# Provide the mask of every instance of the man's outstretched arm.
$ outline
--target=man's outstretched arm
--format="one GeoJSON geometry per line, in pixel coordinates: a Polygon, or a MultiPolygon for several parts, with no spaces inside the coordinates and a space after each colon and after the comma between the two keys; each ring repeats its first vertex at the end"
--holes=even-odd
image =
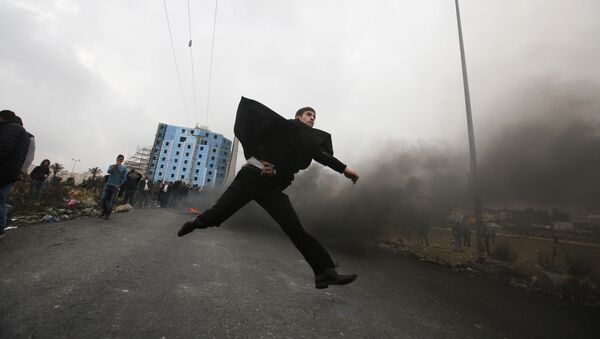
{"type": "Polygon", "coordinates": [[[353,170],[348,167],[336,158],[324,151],[321,151],[316,153],[313,157],[314,160],[326,166],[331,168],[336,171],[343,174],[344,176],[348,178],[355,184],[359,180],[359,175],[353,170]]]}

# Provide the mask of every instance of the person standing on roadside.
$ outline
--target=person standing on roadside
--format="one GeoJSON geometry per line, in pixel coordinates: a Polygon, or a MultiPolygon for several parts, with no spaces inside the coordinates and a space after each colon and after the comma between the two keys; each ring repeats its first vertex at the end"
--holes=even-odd
{"type": "Polygon", "coordinates": [[[139,183],[142,178],[142,175],[134,169],[131,169],[127,175],[127,178],[124,184],[124,198],[123,203],[133,205],[135,198],[135,194],[139,183]]]}
{"type": "Polygon", "coordinates": [[[44,187],[46,181],[50,174],[50,170],[49,168],[50,164],[50,160],[46,159],[40,163],[40,165],[35,167],[30,174],[31,182],[31,195],[34,200],[38,200],[41,194],[44,187]]]}
{"type": "Polygon", "coordinates": [[[149,199],[153,190],[153,185],[152,181],[148,179],[148,176],[146,176],[139,182],[138,186],[138,190],[140,194],[139,205],[142,209],[143,208],[147,207],[149,199]]]}
{"type": "Polygon", "coordinates": [[[105,187],[103,192],[101,201],[102,207],[102,214],[99,216],[105,219],[109,219],[112,211],[114,199],[117,192],[119,188],[125,181],[127,177],[127,171],[126,167],[122,164],[124,160],[124,155],[119,154],[116,159],[116,163],[109,166],[108,171],[107,169],[108,176],[105,187]]]}
{"type": "Polygon", "coordinates": [[[26,159],[29,148],[29,142],[30,134],[23,128],[21,120],[15,113],[9,110],[0,111],[0,238],[4,236],[7,219],[7,211],[6,207],[8,197],[15,183],[18,179],[23,165],[26,159]]]}

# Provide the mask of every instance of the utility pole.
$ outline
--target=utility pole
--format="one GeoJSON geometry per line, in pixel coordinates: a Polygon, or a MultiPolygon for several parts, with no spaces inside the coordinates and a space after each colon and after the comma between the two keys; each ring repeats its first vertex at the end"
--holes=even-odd
{"type": "Polygon", "coordinates": [[[478,257],[480,261],[484,259],[482,244],[482,240],[485,232],[482,220],[482,206],[479,188],[476,155],[476,150],[474,133],[471,110],[470,96],[465,56],[461,22],[459,4],[458,0],[455,0],[455,3],[458,31],[461,57],[462,71],[464,90],[469,143],[470,157],[470,180],[471,192],[473,200],[476,223],[477,240],[476,242],[478,257]]]}

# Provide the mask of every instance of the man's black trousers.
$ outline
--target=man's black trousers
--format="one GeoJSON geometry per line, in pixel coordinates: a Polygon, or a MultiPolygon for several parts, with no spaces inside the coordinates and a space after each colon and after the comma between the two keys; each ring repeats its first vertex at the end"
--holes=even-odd
{"type": "Polygon", "coordinates": [[[312,236],[304,230],[293,207],[287,195],[277,188],[274,178],[259,174],[261,170],[247,164],[240,170],[232,183],[218,200],[215,205],[198,216],[197,221],[206,226],[218,226],[250,201],[254,200],[269,213],[271,217],[275,220],[308,262],[314,273],[318,275],[335,266],[330,256],[323,246],[312,236]]]}

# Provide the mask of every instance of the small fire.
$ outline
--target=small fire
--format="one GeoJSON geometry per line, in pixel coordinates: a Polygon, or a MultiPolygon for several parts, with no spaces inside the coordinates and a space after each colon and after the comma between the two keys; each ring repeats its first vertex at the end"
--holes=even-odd
{"type": "Polygon", "coordinates": [[[199,214],[199,211],[195,208],[189,208],[189,212],[193,214],[199,214]]]}

